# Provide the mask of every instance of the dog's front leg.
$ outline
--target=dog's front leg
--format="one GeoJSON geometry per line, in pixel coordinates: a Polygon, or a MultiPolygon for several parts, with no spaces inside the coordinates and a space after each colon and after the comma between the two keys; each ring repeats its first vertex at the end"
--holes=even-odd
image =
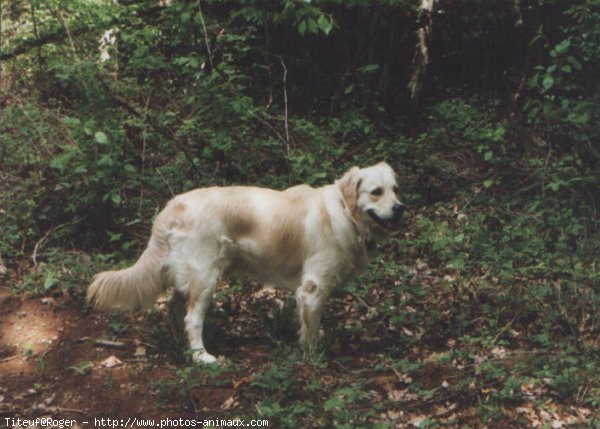
{"type": "Polygon", "coordinates": [[[300,327],[299,336],[299,341],[302,346],[308,346],[317,342],[319,338],[320,321],[321,317],[321,311],[325,300],[328,294],[328,289],[312,280],[305,280],[301,286],[296,291],[296,298],[299,316],[300,327]]]}

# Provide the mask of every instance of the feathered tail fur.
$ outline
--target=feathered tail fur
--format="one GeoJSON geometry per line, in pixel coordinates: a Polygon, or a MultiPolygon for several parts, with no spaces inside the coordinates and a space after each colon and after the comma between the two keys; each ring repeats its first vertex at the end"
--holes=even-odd
{"type": "Polygon", "coordinates": [[[122,270],[102,272],[94,276],[87,292],[87,301],[99,310],[118,309],[130,311],[140,308],[147,308],[153,303],[157,295],[165,289],[165,280],[162,270],[162,264],[168,252],[168,246],[160,240],[153,234],[146,249],[134,265],[122,270]]]}

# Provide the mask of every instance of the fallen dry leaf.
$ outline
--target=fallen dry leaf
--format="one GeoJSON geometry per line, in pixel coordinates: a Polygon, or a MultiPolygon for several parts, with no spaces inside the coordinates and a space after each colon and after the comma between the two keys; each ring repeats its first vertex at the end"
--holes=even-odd
{"type": "Polygon", "coordinates": [[[123,364],[123,362],[116,357],[115,356],[111,356],[102,361],[101,365],[107,368],[111,368],[119,366],[123,364]]]}
{"type": "Polygon", "coordinates": [[[223,402],[220,407],[221,409],[226,410],[231,409],[235,407],[239,404],[235,399],[233,395],[232,395],[223,402]]]}
{"type": "Polygon", "coordinates": [[[245,376],[238,380],[234,380],[233,383],[233,387],[234,389],[238,389],[241,385],[245,384],[249,384],[251,383],[253,379],[252,376],[245,376]]]}
{"type": "Polygon", "coordinates": [[[425,416],[417,416],[410,420],[409,423],[410,424],[414,427],[419,428],[422,422],[426,420],[427,417],[425,416]]]}

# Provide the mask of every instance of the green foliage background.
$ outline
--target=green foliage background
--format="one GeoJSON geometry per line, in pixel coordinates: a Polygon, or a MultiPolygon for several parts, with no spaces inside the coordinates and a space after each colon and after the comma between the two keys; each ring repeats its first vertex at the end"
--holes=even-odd
{"type": "MultiPolygon", "coordinates": [[[[401,173],[404,198],[411,208],[407,231],[356,285],[346,286],[360,296],[368,294],[368,284],[386,285],[390,295],[379,308],[390,326],[424,329],[431,346],[458,337],[464,353],[481,348],[526,346],[556,354],[558,358],[480,369],[501,383],[497,396],[480,407],[485,418],[500,416],[514,378],[551,379],[555,399],[599,407],[598,363],[600,151],[600,2],[596,0],[523,0],[519,17],[513,3],[500,0],[459,0],[440,3],[433,17],[429,65],[420,102],[409,100],[406,91],[420,18],[417,0],[211,1],[95,0],[2,1],[0,163],[0,257],[16,274],[19,289],[68,287],[81,294],[92,271],[140,253],[154,216],[171,195],[203,185],[253,184],[281,188],[304,181],[314,186],[330,182],[351,165],[365,165],[385,158],[401,173]],[[110,29],[117,43],[107,45],[109,60],[100,60],[99,41],[110,29]],[[412,267],[427,267],[438,280],[425,285],[412,267]],[[390,311],[408,307],[421,307],[424,313],[390,311]]],[[[343,408],[343,398],[361,401],[354,385],[325,403],[327,413],[343,408]]],[[[351,422],[359,417],[348,408],[336,418],[351,422]]],[[[265,411],[277,415],[279,402],[265,404],[265,411]]],[[[418,341],[413,338],[396,339],[400,347],[418,341]]],[[[265,372],[261,386],[268,391],[271,376],[265,372]]],[[[393,348],[385,352],[396,357],[402,352],[393,348]]],[[[475,401],[465,386],[465,398],[475,401]]]]}

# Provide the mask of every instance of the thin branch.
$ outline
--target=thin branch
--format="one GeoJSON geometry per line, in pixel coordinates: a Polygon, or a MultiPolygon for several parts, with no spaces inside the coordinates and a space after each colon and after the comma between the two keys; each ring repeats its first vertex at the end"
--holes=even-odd
{"type": "Polygon", "coordinates": [[[72,36],[69,27],[67,23],[64,19],[61,13],[50,6],[46,0],[41,0],[48,9],[53,16],[59,21],[64,29],[68,39],[75,59],[79,60],[77,55],[76,50],[72,36]]]}
{"type": "Polygon", "coordinates": [[[284,100],[284,118],[285,132],[287,153],[288,157],[290,153],[290,139],[289,132],[288,111],[288,107],[287,84],[287,75],[288,71],[282,56],[279,56],[280,62],[282,66],[283,70],[283,75],[282,79],[284,100]]]}
{"type": "Polygon", "coordinates": [[[247,112],[254,117],[271,130],[272,130],[276,137],[280,139],[282,142],[287,144],[287,142],[284,136],[274,127],[266,120],[260,117],[259,114],[258,114],[251,109],[247,112]]]}
{"type": "Polygon", "coordinates": [[[492,341],[492,343],[496,343],[496,342],[513,324],[520,315],[524,309],[522,306],[515,314],[511,320],[504,326],[499,330],[497,334],[492,341]]]}
{"type": "Polygon", "coordinates": [[[176,195],[173,189],[162,173],[159,168],[156,168],[155,170],[159,176],[164,182],[168,188],[170,192],[172,197],[173,197],[176,195]]]}
{"type": "Polygon", "coordinates": [[[18,94],[14,93],[10,93],[10,96],[14,99],[24,115],[28,118],[39,135],[41,145],[48,155],[51,155],[51,150],[45,137],[45,133],[41,129],[37,123],[26,110],[24,101],[20,98],[18,94]]]}
{"type": "Polygon", "coordinates": [[[37,261],[37,257],[38,251],[43,242],[48,239],[49,236],[59,230],[67,226],[72,225],[80,221],[82,219],[76,219],[73,221],[66,222],[55,227],[49,229],[36,243],[31,257],[33,264],[34,268],[37,268],[38,264],[37,261]]]}
{"type": "Polygon", "coordinates": [[[12,59],[20,55],[27,53],[32,49],[38,48],[47,44],[61,42],[66,38],[77,36],[87,33],[98,31],[114,25],[114,20],[101,24],[101,27],[93,28],[84,26],[73,29],[67,34],[66,29],[63,27],[53,32],[40,35],[39,38],[23,40],[20,45],[10,51],[1,53],[0,56],[0,61],[12,59]]]}
{"type": "MultiPolygon", "coordinates": [[[[37,20],[35,15],[35,11],[34,2],[30,0],[30,9],[33,26],[34,30],[34,34],[37,40],[41,39],[40,38],[40,37],[37,24],[37,20]]],[[[42,68],[43,60],[41,46],[43,45],[39,45],[37,48],[38,64],[41,74],[43,72],[42,68]]]]}
{"type": "Polygon", "coordinates": [[[151,95],[151,91],[146,100],[143,116],[144,126],[142,133],[142,154],[140,178],[141,186],[139,199],[138,212],[138,217],[141,213],[141,211],[144,193],[144,183],[143,183],[145,172],[145,165],[146,145],[147,123],[146,121],[151,95]]]}
{"type": "Polygon", "coordinates": [[[202,0],[198,1],[198,9],[201,22],[203,29],[205,43],[208,55],[209,62],[210,66],[211,73],[213,69],[212,54],[208,37],[208,34],[203,15],[201,5],[202,0]]]}
{"type": "Polygon", "coordinates": [[[106,340],[99,339],[95,340],[94,340],[93,344],[99,346],[103,347],[112,348],[122,349],[126,347],[126,344],[122,342],[106,340]]]}

